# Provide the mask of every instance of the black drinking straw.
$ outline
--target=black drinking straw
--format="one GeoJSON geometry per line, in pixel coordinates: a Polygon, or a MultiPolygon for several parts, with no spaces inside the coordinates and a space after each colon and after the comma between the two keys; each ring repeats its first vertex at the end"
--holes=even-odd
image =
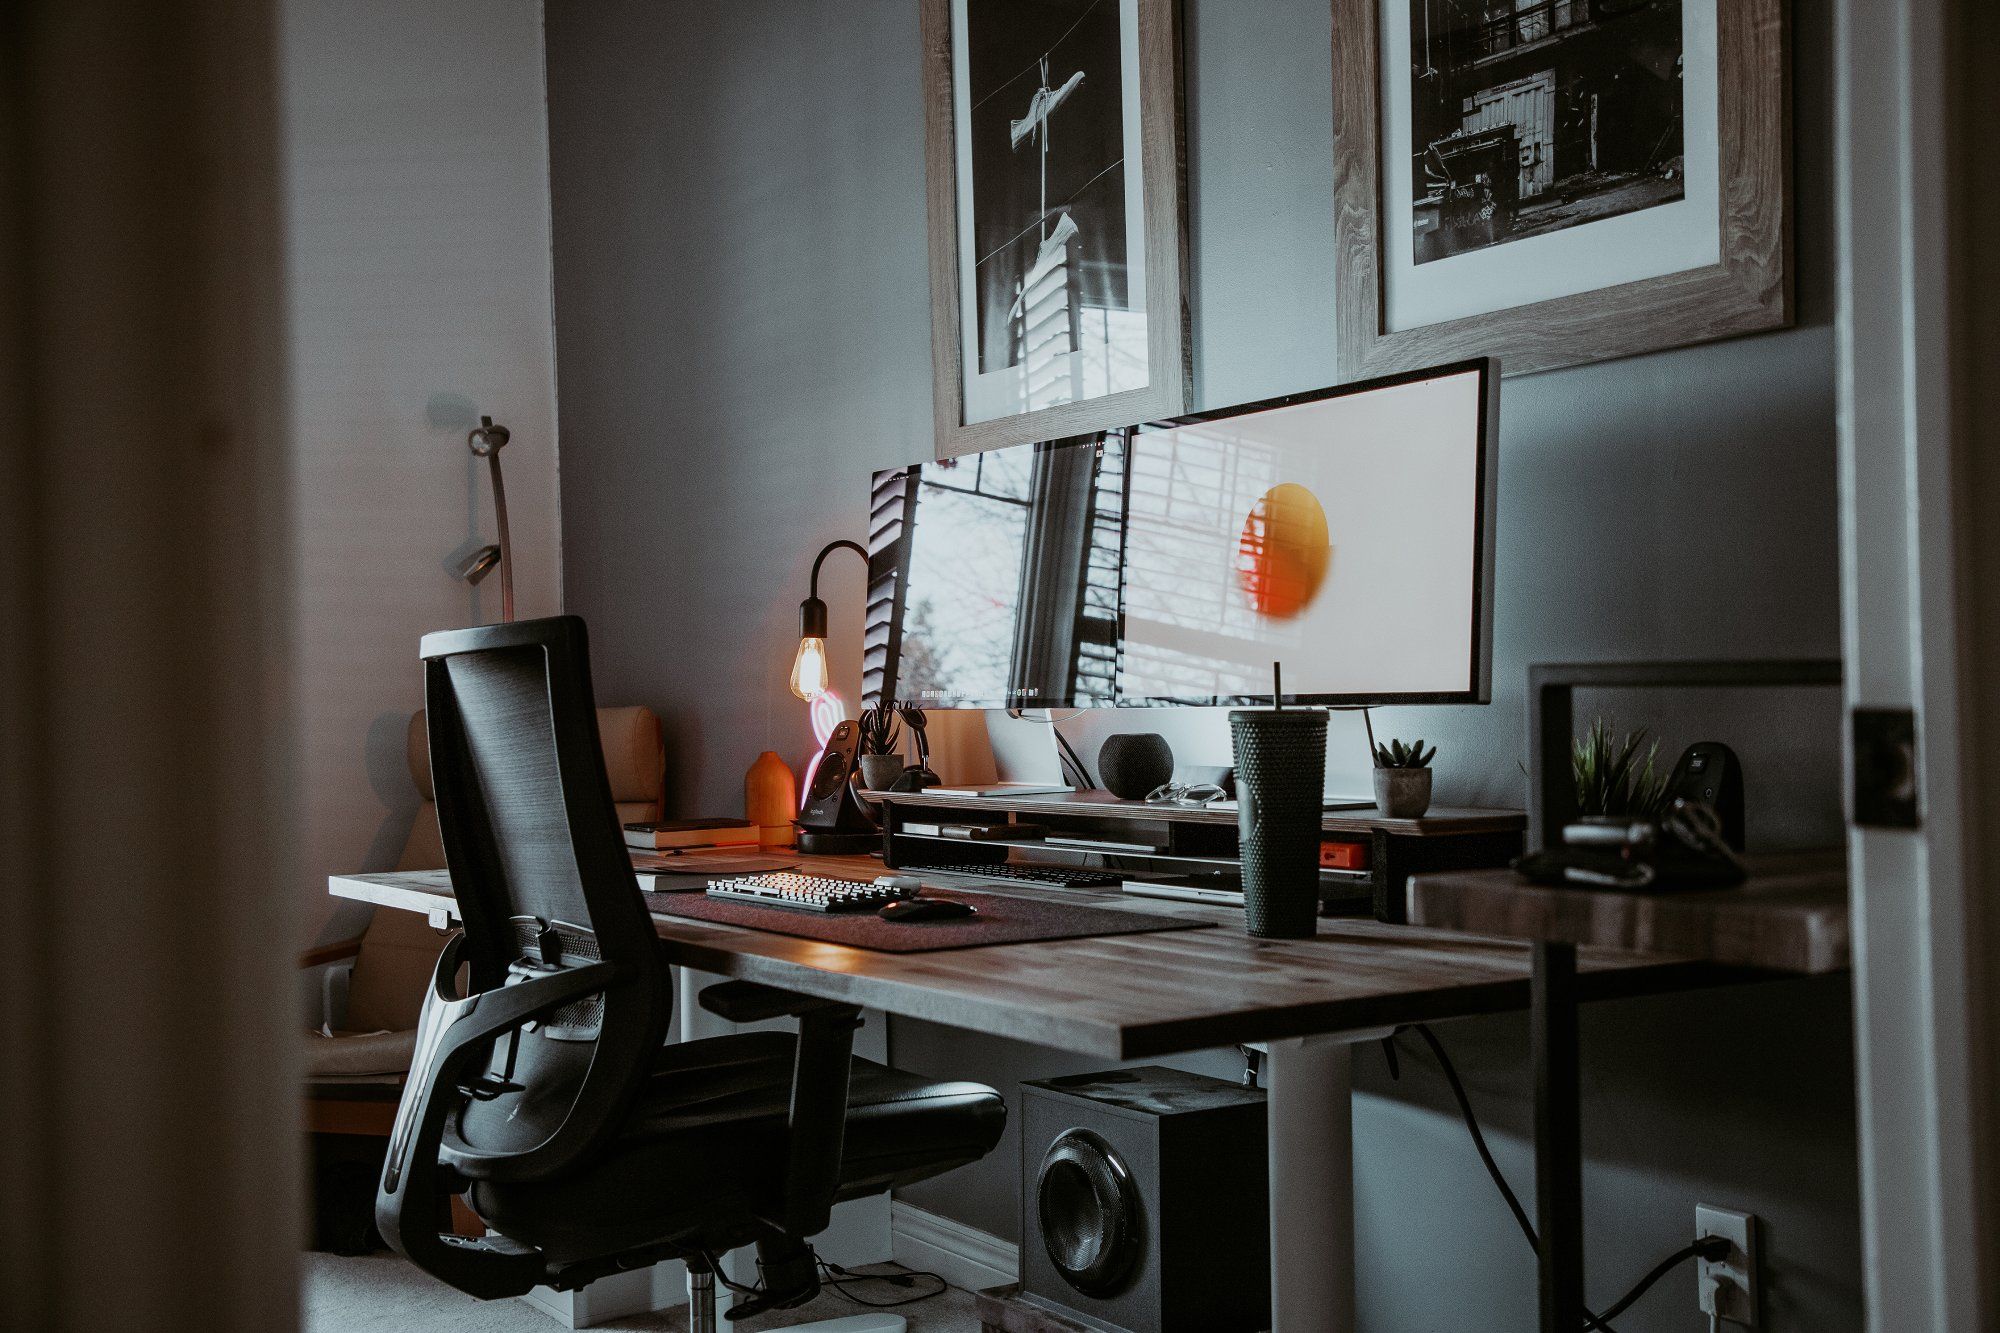
{"type": "Polygon", "coordinates": [[[1283,705],[1282,701],[1281,662],[1273,661],[1273,711],[1282,711],[1283,705]]]}

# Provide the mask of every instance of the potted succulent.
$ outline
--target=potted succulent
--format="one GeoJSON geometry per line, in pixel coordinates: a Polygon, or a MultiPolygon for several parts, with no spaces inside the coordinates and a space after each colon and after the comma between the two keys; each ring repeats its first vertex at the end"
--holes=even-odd
{"type": "Polygon", "coordinates": [[[1434,745],[1427,750],[1423,740],[1419,739],[1410,746],[1399,740],[1376,745],[1374,752],[1375,765],[1373,780],[1377,808],[1387,817],[1403,819],[1420,817],[1428,810],[1432,792],[1432,771],[1429,766],[1436,753],[1434,745]]]}
{"type": "Polygon", "coordinates": [[[872,791],[888,789],[901,774],[905,766],[903,757],[898,751],[901,735],[897,710],[893,705],[864,709],[859,718],[859,765],[863,787],[872,791]]]}

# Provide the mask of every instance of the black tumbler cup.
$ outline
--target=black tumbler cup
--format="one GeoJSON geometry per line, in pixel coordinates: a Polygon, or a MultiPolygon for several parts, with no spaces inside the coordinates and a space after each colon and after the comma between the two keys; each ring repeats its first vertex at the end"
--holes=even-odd
{"type": "Polygon", "coordinates": [[[1328,719],[1321,709],[1300,708],[1276,710],[1242,709],[1230,713],[1236,770],[1242,879],[1247,929],[1251,935],[1268,938],[1307,938],[1315,935],[1318,910],[1319,848],[1328,719]]]}

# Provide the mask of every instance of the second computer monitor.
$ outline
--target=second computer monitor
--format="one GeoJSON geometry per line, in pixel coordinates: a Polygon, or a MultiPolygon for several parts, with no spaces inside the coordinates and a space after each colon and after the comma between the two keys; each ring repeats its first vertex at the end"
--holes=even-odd
{"type": "Polygon", "coordinates": [[[1274,663],[1281,664],[1286,697],[1318,703],[1483,702],[1489,698],[1495,411],[1493,366],[1478,361],[1386,380],[1286,397],[1138,428],[1128,445],[1117,698],[1122,705],[1249,703],[1270,699],[1274,663]]]}

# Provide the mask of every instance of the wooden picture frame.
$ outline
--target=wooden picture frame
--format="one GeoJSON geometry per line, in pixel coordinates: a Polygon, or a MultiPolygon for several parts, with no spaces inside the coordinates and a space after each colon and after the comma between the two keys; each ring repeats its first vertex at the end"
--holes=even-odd
{"type": "Polygon", "coordinates": [[[1715,6],[1717,263],[1396,330],[1390,327],[1385,276],[1384,98],[1382,14],[1390,0],[1332,0],[1335,80],[1335,217],[1338,273],[1337,340],[1342,379],[1380,375],[1476,355],[1497,355],[1508,375],[1555,369],[1789,326],[1793,320],[1789,19],[1785,0],[1684,0],[1715,6]]]}
{"type": "Polygon", "coordinates": [[[1146,343],[1146,383],[1136,387],[982,420],[967,420],[961,222],[959,139],[954,84],[953,0],[920,0],[935,424],[935,457],[940,460],[977,451],[1062,438],[1177,415],[1188,410],[1192,388],[1185,212],[1185,164],[1179,0],[1102,0],[1121,16],[1136,4],[1137,114],[1140,149],[1146,343]]]}

